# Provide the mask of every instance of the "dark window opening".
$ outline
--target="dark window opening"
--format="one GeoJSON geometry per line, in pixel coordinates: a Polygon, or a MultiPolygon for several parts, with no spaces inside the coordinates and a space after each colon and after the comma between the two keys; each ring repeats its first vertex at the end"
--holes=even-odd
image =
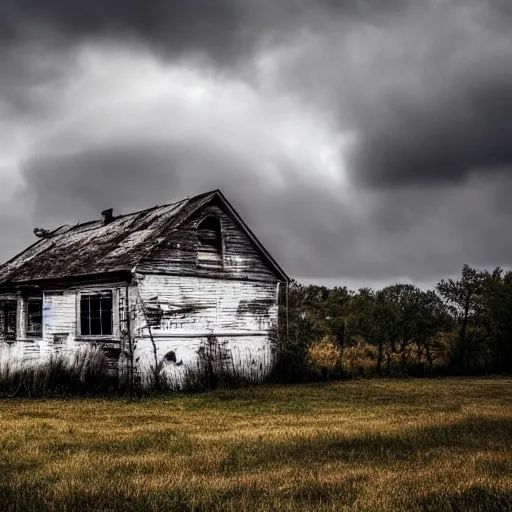
{"type": "Polygon", "coordinates": [[[198,226],[198,263],[202,265],[217,267],[222,266],[222,236],[220,219],[215,216],[207,216],[198,226]]]}
{"type": "Polygon", "coordinates": [[[27,306],[27,334],[35,336],[42,336],[42,299],[29,299],[27,306]]]}
{"type": "Polygon", "coordinates": [[[16,336],[16,327],[17,305],[16,301],[5,301],[1,303],[0,312],[0,327],[2,331],[2,335],[8,338],[14,339],[16,336]]]}
{"type": "Polygon", "coordinates": [[[171,362],[176,363],[176,355],[174,351],[169,351],[169,352],[165,354],[164,358],[167,362],[171,362]]]}
{"type": "Polygon", "coordinates": [[[80,301],[80,311],[81,335],[112,335],[113,327],[113,317],[112,313],[113,309],[112,291],[104,291],[87,294],[82,294],[80,301]]]}

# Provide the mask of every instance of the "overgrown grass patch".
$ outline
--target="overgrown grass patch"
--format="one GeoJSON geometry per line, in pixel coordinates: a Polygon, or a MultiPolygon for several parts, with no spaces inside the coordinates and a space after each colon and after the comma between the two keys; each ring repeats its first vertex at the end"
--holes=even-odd
{"type": "Polygon", "coordinates": [[[0,511],[57,510],[297,511],[301,510],[468,511],[512,510],[512,383],[511,379],[468,379],[380,380],[292,386],[264,386],[235,390],[219,390],[209,394],[156,397],[131,403],[124,399],[77,398],[36,400],[24,398],[0,401],[0,511]]]}
{"type": "Polygon", "coordinates": [[[121,388],[118,376],[108,371],[107,362],[104,352],[98,348],[89,348],[91,349],[77,351],[71,355],[64,356],[57,354],[51,356],[47,361],[37,364],[3,362],[0,366],[0,397],[55,397],[73,395],[111,395],[119,392],[121,388]]]}

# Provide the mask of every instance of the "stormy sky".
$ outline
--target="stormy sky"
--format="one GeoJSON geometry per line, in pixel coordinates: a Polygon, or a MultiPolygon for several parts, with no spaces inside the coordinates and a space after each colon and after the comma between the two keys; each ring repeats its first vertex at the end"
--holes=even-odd
{"type": "Polygon", "coordinates": [[[401,280],[427,285],[459,272],[464,262],[480,267],[509,266],[512,259],[511,215],[512,203],[512,4],[507,0],[337,0],[151,0],[92,0],[78,4],[64,0],[2,0],[0,7],[0,260],[5,260],[35,240],[32,229],[95,219],[108,206],[123,214],[219,187],[287,272],[296,279],[332,285],[377,286],[401,280]]]}

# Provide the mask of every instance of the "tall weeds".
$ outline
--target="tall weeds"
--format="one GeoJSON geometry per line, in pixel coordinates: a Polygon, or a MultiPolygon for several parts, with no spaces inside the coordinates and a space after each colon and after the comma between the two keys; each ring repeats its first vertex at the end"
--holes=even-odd
{"type": "Polygon", "coordinates": [[[76,395],[103,395],[119,392],[120,388],[119,378],[108,371],[106,358],[102,350],[98,348],[92,348],[87,350],[78,351],[70,356],[52,355],[47,362],[36,364],[28,364],[7,362],[0,367],[0,397],[42,397],[76,395]]]}
{"type": "Polygon", "coordinates": [[[170,392],[200,392],[209,391],[220,388],[240,388],[264,382],[272,365],[271,356],[264,352],[258,357],[254,357],[249,351],[245,352],[238,350],[229,349],[214,336],[210,336],[199,349],[196,363],[192,365],[166,367],[162,361],[156,366],[151,368],[143,385],[143,391],[147,393],[170,392]]]}

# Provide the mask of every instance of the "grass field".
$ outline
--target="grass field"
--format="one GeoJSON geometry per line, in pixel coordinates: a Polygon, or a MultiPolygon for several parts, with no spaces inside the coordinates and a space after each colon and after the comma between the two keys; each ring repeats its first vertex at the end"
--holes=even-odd
{"type": "Polygon", "coordinates": [[[131,403],[122,400],[90,399],[0,401],[0,510],[214,510],[240,511],[359,510],[458,510],[477,511],[512,510],[512,379],[441,379],[437,380],[377,380],[283,387],[261,387],[199,395],[152,399],[131,403]]]}

